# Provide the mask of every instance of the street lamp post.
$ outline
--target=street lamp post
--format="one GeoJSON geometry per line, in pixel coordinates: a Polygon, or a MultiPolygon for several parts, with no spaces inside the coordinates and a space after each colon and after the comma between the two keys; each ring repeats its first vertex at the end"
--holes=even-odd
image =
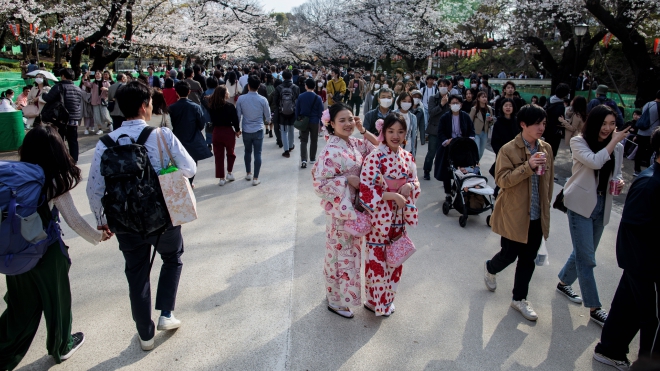
{"type": "Polygon", "coordinates": [[[576,53],[573,72],[573,81],[571,91],[574,93],[570,96],[575,98],[575,93],[577,89],[578,74],[577,67],[579,55],[580,54],[581,42],[582,37],[585,36],[588,31],[588,24],[580,23],[573,26],[573,35],[577,37],[576,49],[576,53]]]}

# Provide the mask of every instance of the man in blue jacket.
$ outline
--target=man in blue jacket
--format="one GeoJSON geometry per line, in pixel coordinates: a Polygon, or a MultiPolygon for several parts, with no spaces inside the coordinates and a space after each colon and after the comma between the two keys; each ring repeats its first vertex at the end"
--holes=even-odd
{"type": "Polygon", "coordinates": [[[296,121],[303,117],[308,117],[309,121],[308,130],[300,130],[301,152],[301,168],[306,168],[308,159],[307,148],[307,142],[311,139],[309,151],[309,159],[311,163],[315,163],[316,154],[317,150],[318,134],[320,127],[320,120],[323,110],[323,104],[321,98],[314,91],[316,83],[311,77],[305,80],[306,92],[300,94],[296,102],[296,121]]]}
{"type": "Polygon", "coordinates": [[[660,129],[656,129],[651,136],[651,145],[656,154],[655,162],[638,176],[628,191],[617,236],[616,249],[618,265],[624,270],[611,305],[609,314],[603,327],[600,343],[595,347],[594,359],[600,362],[614,367],[620,370],[628,369],[630,363],[627,358],[629,345],[639,331],[640,343],[638,357],[641,360],[660,356],[660,320],[658,316],[660,309],[660,272],[657,267],[660,259],[660,248],[657,237],[657,230],[660,225],[660,137],[660,129]]]}

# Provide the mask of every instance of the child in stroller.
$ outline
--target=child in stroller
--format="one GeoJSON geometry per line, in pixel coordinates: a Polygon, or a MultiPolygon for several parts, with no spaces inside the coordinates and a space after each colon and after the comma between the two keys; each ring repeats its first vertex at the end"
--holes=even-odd
{"type": "MultiPolygon", "coordinates": [[[[443,204],[443,214],[447,215],[450,209],[455,209],[462,214],[459,218],[459,223],[461,227],[465,227],[468,219],[468,215],[477,215],[483,212],[490,210],[492,215],[493,206],[492,197],[494,192],[493,188],[488,185],[486,177],[482,176],[478,165],[478,148],[476,144],[471,138],[453,138],[449,146],[449,165],[452,176],[452,190],[451,195],[453,201],[446,200],[443,204]]],[[[490,214],[486,219],[487,226],[490,226],[490,214]]]]}

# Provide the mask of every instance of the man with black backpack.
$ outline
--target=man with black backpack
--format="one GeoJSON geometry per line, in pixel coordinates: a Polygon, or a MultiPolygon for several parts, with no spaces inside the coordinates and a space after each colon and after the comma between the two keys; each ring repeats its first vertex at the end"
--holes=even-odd
{"type": "Polygon", "coordinates": [[[278,85],[273,94],[273,101],[277,106],[275,113],[275,117],[280,127],[283,147],[284,151],[283,156],[289,159],[291,150],[295,149],[294,140],[294,129],[293,124],[295,120],[295,113],[296,101],[299,95],[299,87],[292,82],[292,73],[286,69],[282,74],[284,80],[282,84],[278,85]]]}
{"type": "Polygon", "coordinates": [[[73,84],[74,76],[74,71],[71,69],[62,69],[60,80],[47,94],[42,97],[46,104],[41,112],[42,122],[54,124],[58,128],[59,134],[68,142],[69,153],[76,164],[79,156],[78,135],[78,126],[82,117],[82,110],[83,92],[79,87],[73,84]],[[57,106],[63,106],[64,110],[59,109],[57,106]],[[69,118],[65,117],[67,112],[69,118]]]}
{"type": "MultiPolygon", "coordinates": [[[[555,90],[555,95],[551,96],[547,104],[544,108],[546,110],[547,116],[546,126],[543,135],[544,140],[552,147],[553,155],[553,161],[556,158],[559,146],[564,137],[564,129],[562,125],[559,121],[559,117],[563,117],[565,114],[564,98],[567,97],[570,92],[570,87],[564,83],[560,83],[555,90]]],[[[514,105],[514,111],[516,108],[514,105]]]]}
{"type": "Polygon", "coordinates": [[[651,135],[660,123],[660,89],[656,93],[655,100],[645,104],[642,109],[642,114],[636,125],[638,130],[637,134],[634,139],[633,139],[638,146],[637,153],[635,154],[634,169],[634,176],[638,176],[641,171],[641,166],[645,166],[650,162],[650,158],[652,155],[651,143],[650,142],[651,135]]]}
{"type": "Polygon", "coordinates": [[[154,346],[155,327],[151,317],[151,295],[149,275],[156,251],[160,254],[163,264],[161,268],[155,308],[161,311],[157,330],[175,330],[182,323],[172,315],[182,266],[183,240],[180,226],[172,226],[157,175],[171,161],[188,179],[196,174],[196,163],[168,128],[157,129],[147,125],[152,113],[151,89],[143,83],[135,81],[129,83],[117,92],[118,103],[126,118],[119,129],[101,138],[97,144],[88,179],[87,193],[91,208],[97,220],[98,229],[115,233],[126,263],[125,272],[128,282],[132,313],[140,339],[142,350],[151,350],[154,346]],[[154,252],[150,259],[151,246],[154,246],[154,252]],[[167,149],[160,149],[165,144],[167,149]]]}

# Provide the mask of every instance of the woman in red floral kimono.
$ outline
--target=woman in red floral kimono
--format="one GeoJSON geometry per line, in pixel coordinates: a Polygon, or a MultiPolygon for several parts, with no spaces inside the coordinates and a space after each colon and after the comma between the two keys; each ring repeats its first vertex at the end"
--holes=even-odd
{"type": "Polygon", "coordinates": [[[390,245],[390,241],[403,233],[404,223],[416,227],[418,214],[415,204],[420,194],[420,186],[417,176],[416,166],[413,154],[403,149],[407,131],[405,118],[401,114],[391,113],[383,120],[377,120],[376,125],[380,133],[378,140],[382,143],[365,158],[360,177],[360,202],[370,214],[372,227],[370,232],[365,236],[366,240],[367,254],[365,270],[365,289],[367,300],[363,305],[378,316],[389,316],[396,310],[393,303],[403,266],[395,268],[388,265],[385,258],[386,248],[390,245]]]}
{"type": "Polygon", "coordinates": [[[316,194],[322,199],[321,204],[326,214],[326,248],[324,270],[329,310],[343,317],[352,318],[354,314],[349,307],[361,305],[361,281],[360,277],[361,247],[365,237],[355,237],[344,231],[344,221],[357,219],[354,204],[356,197],[356,190],[359,186],[359,176],[364,157],[372,151],[377,143],[375,136],[364,129],[359,117],[353,115],[349,107],[342,103],[337,103],[324,112],[321,119],[327,131],[327,142],[312,169],[313,184],[316,194]],[[368,140],[351,137],[355,127],[368,140]]]}

